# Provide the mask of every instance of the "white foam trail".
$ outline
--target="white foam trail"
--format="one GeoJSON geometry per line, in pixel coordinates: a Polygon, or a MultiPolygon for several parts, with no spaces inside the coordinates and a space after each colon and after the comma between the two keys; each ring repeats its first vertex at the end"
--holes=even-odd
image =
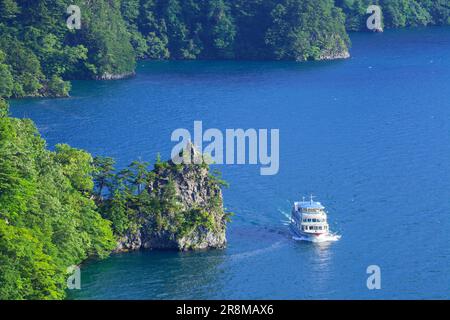
{"type": "Polygon", "coordinates": [[[242,259],[247,258],[265,253],[276,249],[282,246],[282,241],[278,241],[270,246],[265,248],[249,251],[242,253],[235,254],[230,256],[230,258],[234,260],[238,260],[242,259]]]}
{"type": "Polygon", "coordinates": [[[278,211],[288,220],[284,221],[290,223],[292,221],[290,213],[287,213],[282,210],[278,209],[278,211]]]}
{"type": "Polygon", "coordinates": [[[326,235],[322,235],[319,237],[315,237],[297,236],[293,236],[292,239],[296,241],[304,241],[316,243],[329,242],[333,242],[338,241],[341,237],[341,235],[333,234],[330,234],[326,235]]]}

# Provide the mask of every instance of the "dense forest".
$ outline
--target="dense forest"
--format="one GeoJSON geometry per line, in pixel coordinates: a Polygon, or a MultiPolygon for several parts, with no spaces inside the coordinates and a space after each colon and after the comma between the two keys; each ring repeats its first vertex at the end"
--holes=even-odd
{"type": "Polygon", "coordinates": [[[0,299],[54,299],[63,298],[66,268],[76,264],[92,255],[103,257],[115,246],[109,220],[104,220],[96,210],[95,201],[88,195],[94,184],[88,174],[92,171],[92,158],[88,153],[70,148],[66,145],[58,145],[55,152],[46,151],[44,139],[40,138],[34,125],[30,120],[22,120],[8,117],[6,103],[0,100],[0,263],[0,299]]]}
{"type": "Polygon", "coordinates": [[[367,8],[369,4],[379,4],[382,9],[384,26],[388,28],[450,24],[450,2],[445,0],[237,0],[73,0],[0,0],[0,97],[51,96],[66,96],[70,92],[70,79],[114,79],[128,76],[134,73],[136,59],[266,59],[307,60],[347,57],[350,42],[346,31],[366,30],[367,8]],[[80,6],[81,29],[69,29],[65,23],[69,15],[66,10],[71,3],[80,6]]]}

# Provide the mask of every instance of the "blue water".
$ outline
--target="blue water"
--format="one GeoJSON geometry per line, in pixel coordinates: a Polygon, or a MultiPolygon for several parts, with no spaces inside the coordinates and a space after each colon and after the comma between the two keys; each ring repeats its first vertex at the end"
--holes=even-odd
{"type": "Polygon", "coordinates": [[[51,148],[60,141],[96,154],[114,156],[121,167],[138,158],[153,160],[159,151],[167,159],[174,144],[170,140],[171,132],[179,127],[193,130],[193,120],[202,120],[204,128],[280,128],[280,172],[274,176],[260,176],[258,166],[218,166],[231,187],[224,192],[225,206],[236,214],[228,230],[228,248],[224,250],[189,253],[146,251],[114,255],[103,261],[90,261],[82,267],[82,290],[69,293],[73,299],[185,299],[245,299],[414,298],[450,298],[450,27],[389,31],[382,34],[352,34],[352,58],[344,61],[300,63],[288,62],[226,62],[222,61],[158,62],[140,62],[136,78],[114,82],[79,81],[74,83],[72,97],[67,99],[13,101],[12,115],[33,118],[51,148]],[[292,202],[312,192],[328,209],[331,228],[343,235],[339,242],[323,245],[293,241],[285,223],[292,202]],[[381,290],[368,290],[366,269],[370,264],[381,267],[381,290]]]}

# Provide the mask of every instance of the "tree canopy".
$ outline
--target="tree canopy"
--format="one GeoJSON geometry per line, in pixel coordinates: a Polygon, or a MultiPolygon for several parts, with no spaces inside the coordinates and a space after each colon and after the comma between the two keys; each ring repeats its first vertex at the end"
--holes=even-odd
{"type": "Polygon", "coordinates": [[[91,195],[93,183],[90,175],[93,169],[91,156],[86,152],[74,149],[66,145],[58,145],[54,152],[47,150],[45,142],[38,134],[31,120],[22,120],[8,117],[6,103],[0,99],[0,266],[0,299],[55,299],[64,297],[65,273],[68,266],[78,264],[89,256],[105,257],[116,244],[110,227],[111,222],[102,218],[91,195]]]}
{"type": "Polygon", "coordinates": [[[136,59],[273,59],[302,60],[330,58],[343,56],[348,49],[349,41],[346,30],[359,31],[366,29],[367,9],[369,4],[378,4],[382,7],[384,27],[391,28],[413,26],[450,24],[450,5],[447,0],[316,0],[110,0],[74,0],[71,4],[79,5],[81,12],[81,29],[70,30],[66,24],[68,2],[61,0],[0,0],[0,97],[51,96],[66,96],[70,92],[70,79],[112,79],[126,76],[134,72],[136,59]]]}

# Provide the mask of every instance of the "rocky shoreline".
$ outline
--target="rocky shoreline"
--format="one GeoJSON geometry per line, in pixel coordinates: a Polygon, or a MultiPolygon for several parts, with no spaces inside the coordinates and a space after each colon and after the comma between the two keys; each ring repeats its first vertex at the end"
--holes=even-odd
{"type": "Polygon", "coordinates": [[[135,70],[134,72],[130,72],[118,74],[105,73],[101,75],[96,77],[95,80],[120,80],[130,78],[135,76],[136,74],[135,70]]]}
{"type": "Polygon", "coordinates": [[[119,80],[131,78],[135,76],[137,72],[133,71],[132,72],[128,72],[115,74],[105,72],[105,73],[96,77],[95,76],[95,80],[119,80]]]}
{"type": "MultiPolygon", "coordinates": [[[[124,252],[142,249],[175,250],[181,251],[225,248],[227,243],[226,236],[226,224],[228,220],[228,214],[224,211],[221,187],[216,177],[210,174],[208,164],[186,164],[178,165],[169,161],[163,165],[157,165],[153,171],[155,178],[152,183],[147,186],[147,192],[157,197],[158,201],[164,202],[169,184],[173,187],[174,199],[177,199],[178,212],[164,211],[159,219],[164,221],[163,227],[155,227],[154,215],[145,213],[141,216],[150,218],[142,218],[137,225],[118,238],[116,252],[124,252]]],[[[188,145],[189,151],[192,157],[198,157],[198,152],[193,145],[188,145]]]]}
{"type": "Polygon", "coordinates": [[[349,51],[341,51],[339,52],[332,52],[322,53],[320,57],[319,56],[319,60],[329,61],[330,60],[335,60],[346,59],[350,58],[350,55],[349,51]]]}

